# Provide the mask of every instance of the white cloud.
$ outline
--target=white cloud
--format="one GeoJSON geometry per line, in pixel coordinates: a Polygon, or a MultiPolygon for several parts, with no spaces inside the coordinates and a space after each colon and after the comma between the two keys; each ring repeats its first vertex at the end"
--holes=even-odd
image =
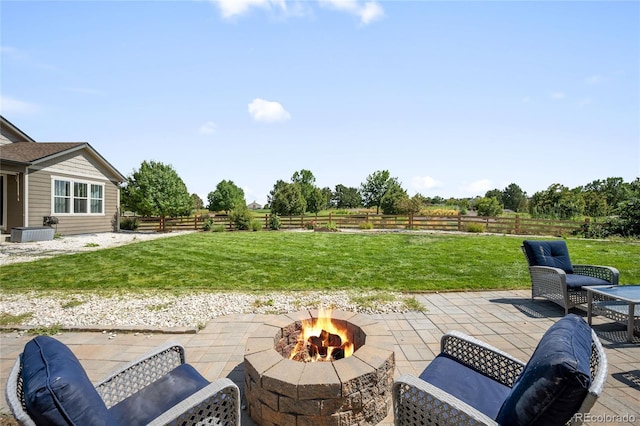
{"type": "Polygon", "coordinates": [[[414,176],[412,179],[412,184],[415,189],[419,191],[422,190],[428,190],[438,188],[442,186],[442,183],[436,180],[429,176],[414,176]]]}
{"type": "Polygon", "coordinates": [[[27,102],[19,100],[4,96],[0,96],[0,113],[5,116],[16,114],[31,114],[35,113],[40,109],[37,105],[27,102]]]}
{"type": "Polygon", "coordinates": [[[291,117],[290,113],[286,111],[282,105],[278,102],[264,100],[256,97],[248,106],[249,113],[254,120],[261,122],[270,123],[286,121],[290,119],[291,117]]]}
{"type": "MultiPolygon", "coordinates": [[[[260,8],[271,11],[276,10],[283,12],[288,16],[296,15],[301,16],[307,15],[304,11],[308,3],[300,0],[290,1],[288,5],[287,0],[209,0],[220,9],[223,18],[227,19],[245,14],[251,10],[256,8],[260,8]]],[[[320,0],[321,4],[327,5],[332,8],[343,12],[349,13],[358,17],[362,25],[366,25],[379,19],[384,16],[384,10],[378,1],[374,0],[365,1],[357,0],[320,0]]]]}
{"type": "Polygon", "coordinates": [[[384,10],[377,1],[369,1],[363,4],[357,0],[322,0],[321,2],[330,6],[338,10],[353,14],[360,18],[361,24],[366,25],[384,16],[384,10]]]}
{"type": "Polygon", "coordinates": [[[237,15],[241,15],[248,12],[251,8],[260,7],[267,9],[271,9],[275,6],[283,10],[286,10],[286,4],[285,0],[210,0],[219,7],[224,18],[230,18],[237,15]]]}
{"type": "Polygon", "coordinates": [[[211,121],[207,121],[206,123],[202,124],[198,130],[198,133],[203,135],[207,135],[214,134],[217,130],[217,124],[211,121]]]}
{"type": "Polygon", "coordinates": [[[365,25],[370,23],[383,17],[384,16],[384,12],[381,6],[376,2],[367,2],[364,6],[360,11],[359,15],[361,19],[361,23],[365,25]]]}
{"type": "Polygon", "coordinates": [[[461,186],[460,189],[466,196],[483,196],[488,190],[493,189],[492,182],[488,179],[482,179],[477,181],[476,181],[466,185],[461,186]]]}
{"type": "Polygon", "coordinates": [[[566,98],[566,94],[565,93],[560,91],[555,91],[557,92],[552,92],[550,96],[551,96],[552,99],[557,100],[562,100],[566,98]]]}

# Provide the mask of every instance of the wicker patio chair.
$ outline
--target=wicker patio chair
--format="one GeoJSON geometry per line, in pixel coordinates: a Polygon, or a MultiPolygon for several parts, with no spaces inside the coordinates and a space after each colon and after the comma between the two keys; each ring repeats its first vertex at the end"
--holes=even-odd
{"type": "Polygon", "coordinates": [[[132,425],[139,424],[160,425],[171,424],[190,425],[201,424],[231,426],[240,424],[240,399],[238,387],[229,379],[222,378],[210,383],[185,361],[185,351],[181,345],[173,343],[164,345],[128,364],[95,385],[90,382],[75,355],[62,343],[48,336],[38,336],[25,345],[25,350],[17,359],[9,375],[6,388],[7,402],[15,418],[23,425],[55,424],[76,425],[132,425]]]}
{"type": "Polygon", "coordinates": [[[547,299],[563,307],[566,315],[570,309],[587,303],[587,292],[582,287],[597,285],[618,285],[619,272],[616,268],[609,266],[588,265],[580,264],[572,264],[569,256],[568,249],[564,240],[525,240],[521,248],[528,262],[532,286],[532,299],[539,297],[547,299]]]}
{"type": "Polygon", "coordinates": [[[607,376],[607,360],[602,346],[595,333],[589,328],[581,317],[570,315],[562,319],[547,331],[527,364],[492,346],[459,332],[453,331],[444,335],[441,340],[441,354],[436,357],[419,377],[404,374],[396,380],[393,387],[394,421],[396,426],[433,425],[538,425],[581,424],[583,420],[601,393],[607,376]],[[557,345],[559,338],[565,342],[570,339],[565,336],[574,332],[572,325],[559,331],[556,325],[562,322],[579,323],[585,323],[580,325],[582,360],[580,365],[572,359],[572,346],[560,357],[557,345]],[[572,371],[567,365],[578,366],[581,371],[572,371]],[[554,354],[555,360],[549,361],[549,353],[554,354]],[[589,383],[584,380],[586,375],[590,376],[589,383]],[[561,369],[554,363],[563,364],[561,369]]]}

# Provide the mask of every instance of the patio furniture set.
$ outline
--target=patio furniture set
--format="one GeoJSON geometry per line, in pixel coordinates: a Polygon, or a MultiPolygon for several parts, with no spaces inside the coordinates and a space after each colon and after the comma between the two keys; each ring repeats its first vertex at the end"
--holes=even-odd
{"type": "MultiPolygon", "coordinates": [[[[523,249],[528,261],[532,284],[532,298],[544,297],[562,306],[567,314],[546,331],[529,360],[525,363],[492,346],[459,332],[450,332],[441,337],[441,352],[419,376],[403,375],[393,381],[393,412],[395,425],[549,425],[580,424],[584,417],[576,414],[589,412],[602,391],[607,375],[607,358],[598,337],[589,325],[594,311],[627,325],[630,340],[638,323],[640,286],[618,286],[618,272],[615,268],[571,264],[564,240],[554,241],[524,241],[523,249]],[[568,313],[568,309],[586,303],[588,307],[588,323],[580,316],[568,313]]],[[[240,389],[230,379],[222,378],[211,383],[186,362],[184,348],[176,343],[163,346],[133,362],[94,385],[71,350],[58,340],[47,336],[37,336],[26,344],[23,352],[16,361],[7,381],[6,396],[13,415],[22,425],[146,425],[181,424],[240,425],[240,389]]]]}

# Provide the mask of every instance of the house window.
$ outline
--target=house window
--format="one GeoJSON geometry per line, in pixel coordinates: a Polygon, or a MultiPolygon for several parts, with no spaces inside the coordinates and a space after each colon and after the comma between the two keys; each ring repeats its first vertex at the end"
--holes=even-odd
{"type": "Polygon", "coordinates": [[[91,208],[91,213],[98,214],[103,213],[103,186],[101,185],[91,184],[91,196],[90,200],[91,208]]]}
{"type": "Polygon", "coordinates": [[[53,213],[58,214],[102,214],[104,210],[104,185],[85,182],[61,179],[53,179],[53,213]]]}
{"type": "Polygon", "coordinates": [[[88,197],[87,188],[89,184],[83,183],[74,182],[74,213],[87,213],[88,197]]]}
{"type": "Polygon", "coordinates": [[[54,213],[70,213],[71,197],[71,184],[69,181],[55,180],[54,187],[54,213]]]}

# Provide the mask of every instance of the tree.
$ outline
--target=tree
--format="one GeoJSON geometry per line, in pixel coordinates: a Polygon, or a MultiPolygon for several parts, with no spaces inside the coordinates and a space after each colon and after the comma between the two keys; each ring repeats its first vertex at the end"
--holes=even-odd
{"type": "Polygon", "coordinates": [[[327,201],[323,192],[320,188],[314,187],[307,193],[308,194],[304,197],[307,205],[306,210],[312,213],[317,213],[325,208],[327,204],[327,201]]]}
{"type": "Polygon", "coordinates": [[[204,205],[204,203],[202,199],[200,198],[198,194],[194,193],[192,195],[191,193],[191,198],[194,204],[194,208],[197,210],[203,209],[204,205]]]}
{"type": "Polygon", "coordinates": [[[584,186],[583,191],[586,193],[595,193],[605,198],[607,209],[605,215],[608,214],[616,213],[621,203],[627,201],[632,195],[632,184],[625,183],[623,179],[619,177],[611,177],[604,180],[596,180],[584,186]]]}
{"type": "Polygon", "coordinates": [[[484,198],[490,198],[492,197],[497,199],[499,203],[503,204],[503,191],[502,191],[498,189],[492,189],[494,190],[490,190],[485,193],[484,198]]]}
{"type": "Polygon", "coordinates": [[[277,191],[281,188],[287,184],[288,183],[282,180],[277,180],[272,189],[267,197],[269,206],[271,206],[274,197],[277,191]]]}
{"type": "Polygon", "coordinates": [[[307,205],[306,210],[315,213],[319,212],[324,207],[323,205],[327,202],[323,202],[321,194],[318,194],[319,189],[315,185],[316,180],[312,172],[303,168],[302,170],[296,172],[292,175],[291,182],[299,186],[303,197],[307,205]]]}
{"type": "Polygon", "coordinates": [[[223,180],[217,184],[216,189],[208,194],[208,199],[209,203],[208,207],[209,211],[224,211],[227,215],[231,211],[236,209],[242,206],[246,206],[244,191],[236,185],[232,181],[223,180]]]}
{"type": "Polygon", "coordinates": [[[184,183],[172,166],[153,161],[143,161],[138,171],[134,171],[128,178],[121,195],[122,203],[126,208],[144,216],[160,216],[164,232],[166,230],[164,218],[189,215],[194,207],[193,201],[184,183]]]}
{"type": "Polygon", "coordinates": [[[514,183],[512,183],[504,189],[501,194],[501,198],[498,199],[503,205],[505,209],[512,210],[516,212],[526,211],[527,200],[527,196],[525,192],[517,185],[514,183]]]}
{"type": "Polygon", "coordinates": [[[389,185],[380,202],[380,207],[383,214],[400,214],[404,203],[409,200],[407,192],[400,185],[397,181],[393,180],[389,185]]]}
{"type": "Polygon", "coordinates": [[[398,185],[397,177],[391,178],[388,170],[383,170],[381,171],[377,171],[371,174],[367,177],[366,181],[361,184],[360,192],[361,192],[363,204],[366,207],[376,207],[376,213],[378,214],[380,210],[382,199],[387,191],[394,185],[398,185]]]}
{"type": "Polygon", "coordinates": [[[360,207],[362,204],[362,198],[360,193],[357,188],[349,187],[339,184],[335,186],[335,191],[333,195],[333,202],[336,208],[343,209],[347,209],[360,207]]]}
{"type": "Polygon", "coordinates": [[[398,213],[403,214],[409,214],[414,215],[419,213],[426,205],[424,202],[424,198],[421,194],[417,194],[410,198],[408,197],[399,199],[397,203],[398,213]]]}
{"type": "Polygon", "coordinates": [[[567,187],[556,183],[549,186],[547,190],[538,192],[533,195],[529,203],[529,211],[532,216],[565,220],[583,214],[585,205],[581,188],[571,190],[567,187]]]}
{"type": "Polygon", "coordinates": [[[489,217],[490,216],[497,216],[501,214],[504,209],[496,197],[483,197],[476,200],[475,204],[475,208],[479,216],[489,217]]]}
{"type": "Polygon", "coordinates": [[[274,194],[270,204],[271,208],[271,212],[283,216],[299,215],[304,213],[307,206],[301,190],[298,184],[284,182],[274,194]]]}

